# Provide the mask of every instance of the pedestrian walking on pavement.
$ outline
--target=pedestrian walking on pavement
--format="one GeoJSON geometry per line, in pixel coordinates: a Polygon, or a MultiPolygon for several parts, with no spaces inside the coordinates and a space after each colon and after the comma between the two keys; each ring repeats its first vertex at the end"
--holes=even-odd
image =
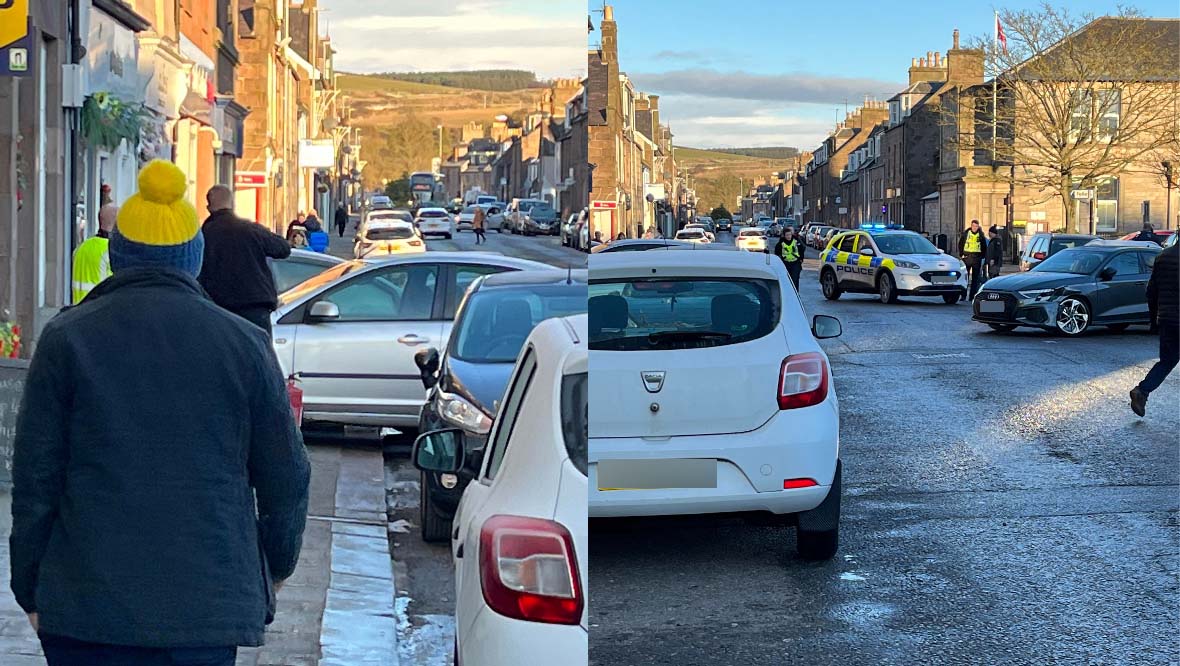
{"type": "Polygon", "coordinates": [[[1140,417],[1144,417],[1147,400],[1151,393],[1160,387],[1165,379],[1180,361],[1180,245],[1174,244],[1161,252],[1156,258],[1147,287],[1147,297],[1152,319],[1160,337],[1160,358],[1142,381],[1130,393],[1132,411],[1140,417]]]}
{"type": "Polygon", "coordinates": [[[119,209],[111,203],[101,207],[98,215],[99,227],[96,235],[82,243],[74,253],[72,268],[72,303],[77,306],[92,289],[111,275],[109,252],[109,242],[110,232],[114,229],[119,209]]]}
{"type": "Polygon", "coordinates": [[[186,176],[172,163],[153,161],[139,175],[139,192],[124,203],[109,242],[113,276],[96,287],[81,304],[60,314],[45,325],[28,372],[14,443],[10,560],[12,593],[39,636],[48,666],[233,665],[238,646],[262,646],[265,626],[274,616],[274,591],[293,573],[301,547],[307,509],[309,464],[274,351],[262,331],[210,302],[196,280],[203,261],[203,237],[195,209],[185,200],[186,176]]]}
{"type": "Polygon", "coordinates": [[[291,255],[291,245],[281,237],[252,222],[239,218],[233,211],[234,196],[232,190],[223,185],[216,185],[208,191],[206,198],[210,215],[203,225],[204,245],[203,267],[199,276],[199,282],[215,303],[261,328],[269,335],[271,331],[271,314],[277,305],[276,289],[267,259],[283,259],[291,255]]]}
{"type": "Polygon", "coordinates": [[[338,231],[339,237],[343,237],[346,230],[348,219],[348,215],[343,205],[339,205],[336,210],[334,221],[338,231]]]}
{"type": "Polygon", "coordinates": [[[987,242],[982,231],[978,220],[972,220],[968,229],[964,231],[960,239],[960,256],[966,265],[968,274],[968,300],[972,300],[981,283],[981,274],[987,246],[987,242]]]}
{"type": "Polygon", "coordinates": [[[798,293],[800,277],[805,253],[805,246],[794,233],[793,227],[786,225],[774,247],[774,254],[782,260],[786,268],[795,289],[798,293]]]}
{"type": "Polygon", "coordinates": [[[476,205],[474,210],[472,222],[472,228],[476,238],[476,244],[486,243],[485,226],[485,212],[482,206],[476,205]]]}
{"type": "Polygon", "coordinates": [[[1155,233],[1152,225],[1145,222],[1140,232],[1131,240],[1140,241],[1145,241],[1152,242],[1159,245],[1161,244],[1155,233]]]}
{"type": "Polygon", "coordinates": [[[992,279],[1000,276],[1003,262],[1003,245],[1000,237],[998,227],[992,226],[989,230],[989,240],[987,244],[986,254],[987,274],[986,279],[992,279]]]}

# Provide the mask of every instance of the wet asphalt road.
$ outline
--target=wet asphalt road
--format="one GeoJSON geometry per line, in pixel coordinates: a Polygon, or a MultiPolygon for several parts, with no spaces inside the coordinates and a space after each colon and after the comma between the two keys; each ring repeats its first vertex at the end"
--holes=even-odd
{"type": "Polygon", "coordinates": [[[1130,413],[1127,393],[1156,359],[1159,340],[1137,326],[1120,335],[1100,330],[1073,341],[1034,331],[999,334],[970,321],[969,305],[914,298],[885,306],[867,296],[844,296],[838,303],[823,300],[811,260],[800,287],[808,314],[832,314],[843,321],[844,336],[826,342],[840,399],[844,493],[840,553],[828,563],[805,563],[794,555],[794,529],[695,519],[657,519],[591,522],[590,580],[590,664],[605,666],[725,664],[1168,664],[1180,662],[1178,635],[1180,540],[1177,529],[1180,378],[1174,374],[1151,399],[1146,420],[1130,413]]]}

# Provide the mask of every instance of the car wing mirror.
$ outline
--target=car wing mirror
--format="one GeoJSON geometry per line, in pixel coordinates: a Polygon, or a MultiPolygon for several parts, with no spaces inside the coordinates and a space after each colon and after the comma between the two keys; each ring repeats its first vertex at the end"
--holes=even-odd
{"type": "Polygon", "coordinates": [[[1108,266],[1099,271],[1099,278],[1104,281],[1108,281],[1112,279],[1117,274],[1117,270],[1113,266],[1108,266]]]}
{"type": "Polygon", "coordinates": [[[812,326],[813,336],[817,339],[828,339],[838,337],[842,334],[842,326],[840,321],[835,317],[824,315],[817,315],[813,317],[812,326]]]}
{"type": "Polygon", "coordinates": [[[462,429],[445,429],[425,433],[419,436],[414,443],[412,453],[413,464],[420,470],[427,472],[446,473],[455,473],[463,468],[465,455],[465,437],[462,429]]]}
{"type": "Polygon", "coordinates": [[[859,254],[866,256],[874,256],[875,254],[874,249],[866,247],[859,250],[859,254]]]}
{"type": "Polygon", "coordinates": [[[418,351],[414,356],[415,363],[419,369],[422,383],[427,390],[433,388],[438,382],[437,374],[440,366],[440,357],[437,348],[430,347],[418,351]]]}
{"type": "Polygon", "coordinates": [[[340,317],[340,311],[338,306],[333,302],[326,300],[322,300],[312,304],[308,311],[307,320],[312,323],[323,322],[338,320],[340,317]]]}

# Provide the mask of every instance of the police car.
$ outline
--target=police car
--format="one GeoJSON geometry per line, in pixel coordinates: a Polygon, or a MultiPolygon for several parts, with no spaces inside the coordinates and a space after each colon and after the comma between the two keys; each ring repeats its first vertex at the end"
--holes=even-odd
{"type": "Polygon", "coordinates": [[[891,226],[875,224],[836,234],[821,253],[820,283],[824,296],[830,300],[836,300],[844,293],[877,293],[882,303],[893,303],[899,295],[916,296],[941,296],[946,304],[954,304],[965,297],[968,285],[966,267],[960,260],[947,255],[918,233],[891,226]]]}

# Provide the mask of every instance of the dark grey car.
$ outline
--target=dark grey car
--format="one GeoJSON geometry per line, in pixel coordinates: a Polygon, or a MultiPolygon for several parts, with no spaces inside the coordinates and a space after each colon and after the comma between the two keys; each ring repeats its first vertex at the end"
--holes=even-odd
{"type": "Polygon", "coordinates": [[[1007,331],[1023,326],[1054,330],[1069,336],[1081,335],[1093,325],[1102,325],[1119,331],[1133,324],[1149,325],[1150,321],[1146,295],[1146,286],[1158,249],[1125,243],[1099,241],[1080,247],[1063,250],[1042,261],[1030,271],[998,277],[987,281],[973,302],[973,319],[987,324],[993,329],[1007,331]]]}

